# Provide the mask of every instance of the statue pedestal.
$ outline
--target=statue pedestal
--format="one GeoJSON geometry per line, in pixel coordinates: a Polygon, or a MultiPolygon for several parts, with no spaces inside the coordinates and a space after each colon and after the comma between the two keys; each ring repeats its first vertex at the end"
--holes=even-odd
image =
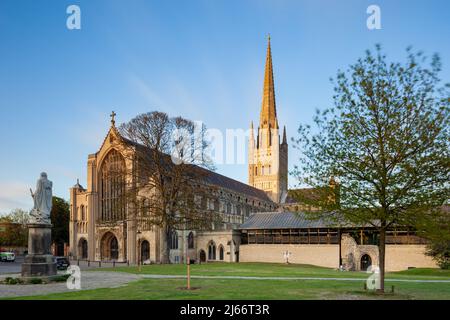
{"type": "Polygon", "coordinates": [[[56,263],[51,252],[51,224],[29,224],[28,227],[29,236],[28,241],[28,255],[26,256],[22,265],[22,277],[46,277],[56,275],[57,271],[56,267],[56,263]]]}

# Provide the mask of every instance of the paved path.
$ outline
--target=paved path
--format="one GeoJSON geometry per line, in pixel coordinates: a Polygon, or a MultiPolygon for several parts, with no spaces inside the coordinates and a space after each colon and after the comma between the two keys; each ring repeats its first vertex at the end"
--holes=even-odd
{"type": "MultiPolygon", "coordinates": [[[[229,279],[252,280],[305,280],[342,281],[365,281],[367,278],[339,278],[317,277],[268,277],[246,276],[197,276],[191,275],[191,278],[204,279],[229,279]]],[[[433,280],[423,279],[425,280],[417,279],[385,279],[386,282],[406,282],[429,283],[450,283],[450,279],[448,280],[433,280]]],[[[187,276],[179,275],[166,275],[146,274],[141,276],[145,278],[158,279],[185,279],[187,276]]]]}
{"type": "Polygon", "coordinates": [[[24,258],[23,256],[16,256],[15,262],[0,262],[0,274],[19,273],[21,272],[21,266],[23,262],[24,258]]]}
{"type": "MultiPolygon", "coordinates": [[[[128,273],[116,272],[108,272],[98,271],[92,272],[87,271],[82,272],[81,283],[81,290],[87,290],[101,288],[112,288],[119,287],[136,280],[142,279],[142,276],[128,273]]],[[[0,285],[0,298],[25,296],[44,295],[54,293],[72,292],[72,290],[67,289],[65,281],[61,283],[55,283],[40,285],[0,285]]],[[[18,274],[16,275],[7,275],[10,276],[19,276],[18,274]]],[[[6,276],[2,276],[3,279],[6,276]]]]}

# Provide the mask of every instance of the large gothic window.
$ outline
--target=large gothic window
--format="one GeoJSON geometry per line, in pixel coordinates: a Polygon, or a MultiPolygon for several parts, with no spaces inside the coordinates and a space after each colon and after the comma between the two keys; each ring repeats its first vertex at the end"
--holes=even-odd
{"type": "Polygon", "coordinates": [[[101,202],[101,220],[106,221],[116,221],[125,219],[125,162],[123,158],[119,152],[113,149],[105,158],[101,168],[101,182],[100,186],[101,202]]]}

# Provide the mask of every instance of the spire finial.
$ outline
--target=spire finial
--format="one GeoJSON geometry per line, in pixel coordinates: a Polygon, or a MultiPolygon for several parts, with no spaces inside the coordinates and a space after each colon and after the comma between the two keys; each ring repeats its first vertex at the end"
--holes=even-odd
{"type": "Polygon", "coordinates": [[[270,43],[271,37],[269,32],[267,35],[267,38],[270,45],[270,43]]]}
{"type": "Polygon", "coordinates": [[[115,118],[116,114],[113,110],[110,116],[111,118],[111,122],[112,126],[115,126],[115,118]]]}

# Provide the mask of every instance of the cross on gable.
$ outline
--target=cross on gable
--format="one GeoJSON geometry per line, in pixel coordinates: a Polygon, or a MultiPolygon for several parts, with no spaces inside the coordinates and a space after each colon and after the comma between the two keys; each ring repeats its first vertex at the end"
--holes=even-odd
{"type": "Polygon", "coordinates": [[[111,118],[111,124],[114,125],[115,125],[115,118],[116,114],[113,110],[110,116],[111,118]]]}

